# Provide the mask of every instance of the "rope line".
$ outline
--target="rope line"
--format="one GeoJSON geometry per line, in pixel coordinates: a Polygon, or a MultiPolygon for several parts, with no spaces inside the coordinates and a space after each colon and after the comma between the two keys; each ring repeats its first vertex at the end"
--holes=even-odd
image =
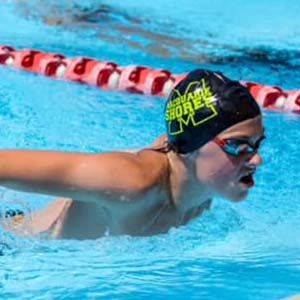
{"type": "MultiPolygon", "coordinates": [[[[185,77],[187,73],[181,74],[174,74],[165,69],[154,69],[149,67],[137,65],[121,66],[114,62],[110,61],[103,61],[85,57],[80,57],[68,58],[61,54],[57,53],[49,53],[33,49],[27,49],[17,50],[10,46],[0,45],[0,64],[32,72],[59,79],[64,79],[96,86],[102,89],[110,90],[125,91],[134,93],[167,97],[173,87],[185,77]]],[[[270,110],[291,112],[300,114],[300,90],[294,90],[284,91],[280,87],[264,85],[259,83],[244,81],[240,82],[247,87],[253,96],[261,107],[270,110]]]]}

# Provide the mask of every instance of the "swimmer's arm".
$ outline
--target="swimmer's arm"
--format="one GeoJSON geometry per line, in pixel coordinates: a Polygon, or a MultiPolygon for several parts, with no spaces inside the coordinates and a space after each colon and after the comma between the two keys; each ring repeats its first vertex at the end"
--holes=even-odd
{"type": "Polygon", "coordinates": [[[109,198],[111,195],[114,199],[116,195],[131,196],[137,195],[144,190],[148,183],[141,167],[135,155],[130,153],[115,152],[96,154],[47,151],[28,151],[12,150],[10,151],[0,151],[0,185],[20,191],[66,197],[82,201],[93,201],[100,197],[109,198]]]}

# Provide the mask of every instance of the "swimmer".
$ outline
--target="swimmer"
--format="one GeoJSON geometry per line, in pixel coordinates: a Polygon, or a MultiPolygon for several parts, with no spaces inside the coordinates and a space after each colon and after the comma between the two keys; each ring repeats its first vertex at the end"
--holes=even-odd
{"type": "MultiPolygon", "coordinates": [[[[144,236],[166,232],[171,228],[186,224],[190,220],[200,215],[206,210],[210,208],[213,197],[218,196],[236,202],[243,200],[254,185],[254,175],[262,160],[258,152],[261,141],[265,138],[261,112],[259,107],[246,88],[236,81],[232,81],[220,73],[199,69],[193,71],[171,91],[165,107],[166,134],[161,136],[150,146],[139,150],[101,153],[93,154],[52,151],[0,150],[0,185],[19,191],[51,195],[61,197],[40,212],[35,213],[32,217],[18,214],[17,228],[15,232],[24,235],[45,233],[51,238],[92,239],[107,235],[121,235],[144,236]]],[[[14,230],[7,222],[5,227],[14,230]]]]}

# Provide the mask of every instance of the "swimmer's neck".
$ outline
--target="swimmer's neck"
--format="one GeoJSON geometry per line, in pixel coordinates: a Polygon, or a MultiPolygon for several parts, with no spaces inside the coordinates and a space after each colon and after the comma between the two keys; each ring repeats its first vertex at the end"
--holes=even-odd
{"type": "Polygon", "coordinates": [[[188,161],[184,158],[177,154],[171,151],[167,154],[169,165],[169,177],[170,197],[170,201],[178,211],[186,211],[196,207],[201,206],[205,202],[212,199],[212,194],[205,185],[200,183],[196,177],[195,170],[190,166],[188,161]]]}

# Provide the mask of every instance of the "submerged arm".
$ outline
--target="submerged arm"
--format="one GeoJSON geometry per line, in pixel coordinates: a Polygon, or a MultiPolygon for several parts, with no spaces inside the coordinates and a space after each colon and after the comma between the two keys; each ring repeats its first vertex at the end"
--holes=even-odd
{"type": "Polygon", "coordinates": [[[126,195],[138,193],[143,190],[145,183],[142,169],[137,160],[135,154],[118,152],[94,154],[48,151],[38,151],[4,150],[0,152],[0,185],[17,190],[26,192],[47,194],[58,196],[68,197],[84,201],[91,201],[102,196],[126,195]]]}

